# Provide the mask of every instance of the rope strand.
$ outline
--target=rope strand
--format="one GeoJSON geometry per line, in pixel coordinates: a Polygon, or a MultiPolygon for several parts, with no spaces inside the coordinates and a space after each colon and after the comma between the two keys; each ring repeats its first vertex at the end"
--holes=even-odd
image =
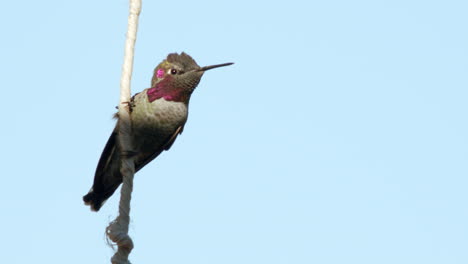
{"type": "Polygon", "coordinates": [[[141,0],[130,0],[130,4],[128,22],[128,27],[126,37],[124,59],[121,78],[120,87],[119,122],[118,120],[119,136],[119,145],[122,152],[122,162],[120,171],[123,178],[119,208],[119,214],[115,220],[111,222],[106,229],[106,233],[109,239],[116,243],[118,247],[117,251],[111,259],[112,264],[130,264],[128,257],[133,248],[133,242],[128,234],[130,218],[130,203],[133,186],[133,179],[135,170],[134,166],[133,155],[129,154],[133,152],[131,120],[130,119],[128,102],[130,102],[131,93],[130,84],[133,67],[134,49],[138,24],[138,18],[141,11],[141,0]]]}

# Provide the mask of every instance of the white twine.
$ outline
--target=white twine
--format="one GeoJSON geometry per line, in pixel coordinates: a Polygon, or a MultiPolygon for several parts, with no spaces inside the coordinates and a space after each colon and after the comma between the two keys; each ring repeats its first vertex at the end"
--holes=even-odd
{"type": "Polygon", "coordinates": [[[129,104],[131,96],[130,83],[133,67],[134,49],[138,24],[138,18],[141,11],[141,0],[130,0],[130,4],[128,22],[128,27],[126,36],[124,60],[122,71],[120,86],[119,123],[119,142],[122,155],[121,173],[123,178],[119,208],[119,214],[115,220],[110,223],[106,230],[108,238],[118,245],[118,250],[111,259],[112,264],[130,264],[128,257],[133,248],[133,243],[128,233],[130,218],[130,206],[131,194],[133,187],[133,179],[135,170],[132,152],[133,154],[131,123],[129,113],[129,104]]]}

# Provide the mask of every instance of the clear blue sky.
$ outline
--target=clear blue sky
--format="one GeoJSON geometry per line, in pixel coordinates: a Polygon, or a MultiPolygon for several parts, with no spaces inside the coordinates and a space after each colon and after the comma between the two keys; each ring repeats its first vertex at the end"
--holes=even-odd
{"type": "MultiPolygon", "coordinates": [[[[207,72],[191,99],[189,122],[173,147],[136,175],[132,207],[131,235],[136,245],[130,258],[133,263],[267,264],[468,263],[468,139],[467,107],[468,91],[467,1],[152,1],[144,0],[137,43],[132,89],[134,93],[148,87],[153,69],[168,53],[186,51],[202,65],[234,61],[236,65],[207,72]]],[[[105,243],[104,228],[117,214],[117,194],[108,201],[99,213],[91,213],[80,199],[90,188],[97,161],[114,124],[111,118],[117,104],[128,8],[127,1],[27,1],[5,1],[0,21],[2,25],[1,58],[3,109],[1,138],[2,189],[0,195],[2,238],[2,263],[109,263],[112,252],[105,243]]]]}

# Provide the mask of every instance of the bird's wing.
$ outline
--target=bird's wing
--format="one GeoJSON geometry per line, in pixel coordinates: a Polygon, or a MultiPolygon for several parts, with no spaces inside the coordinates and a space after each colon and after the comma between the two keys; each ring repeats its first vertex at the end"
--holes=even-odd
{"type": "Polygon", "coordinates": [[[119,171],[120,166],[118,148],[117,143],[118,139],[117,128],[115,128],[108,140],[105,146],[98,163],[95,174],[93,185],[90,191],[83,198],[85,204],[90,205],[93,211],[98,211],[102,205],[104,201],[112,195],[122,181],[122,177],[119,171]]]}
{"type": "Polygon", "coordinates": [[[114,129],[107,142],[102,153],[97,166],[96,169],[95,175],[102,175],[108,168],[109,164],[112,160],[113,153],[118,150],[116,150],[118,133],[117,129],[117,125],[114,129]]]}
{"type": "Polygon", "coordinates": [[[183,130],[184,125],[180,125],[175,131],[165,142],[162,147],[157,149],[156,151],[152,153],[148,153],[148,155],[144,155],[147,157],[145,159],[139,160],[135,160],[135,171],[137,171],[144,167],[147,164],[157,157],[161,152],[165,150],[169,150],[172,145],[179,134],[181,134],[183,130]]]}
{"type": "MultiPolygon", "coordinates": [[[[93,186],[92,187],[88,194],[83,197],[84,203],[91,206],[92,210],[97,211],[99,210],[105,200],[109,198],[115,191],[122,181],[122,176],[120,172],[120,156],[118,144],[118,124],[110,136],[105,146],[98,163],[95,174],[93,186]]],[[[183,125],[180,125],[175,131],[165,142],[163,145],[152,153],[139,153],[135,159],[135,171],[138,171],[155,158],[163,151],[169,149],[179,134],[182,133],[183,125]],[[145,158],[139,160],[138,156],[145,158]]]]}

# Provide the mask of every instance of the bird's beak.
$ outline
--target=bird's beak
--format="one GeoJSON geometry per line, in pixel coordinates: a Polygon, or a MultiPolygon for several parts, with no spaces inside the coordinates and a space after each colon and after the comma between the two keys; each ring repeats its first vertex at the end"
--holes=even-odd
{"type": "Polygon", "coordinates": [[[221,67],[228,66],[233,64],[235,63],[222,63],[224,64],[219,64],[207,66],[201,67],[200,68],[195,70],[197,72],[202,72],[216,68],[221,67]]]}

